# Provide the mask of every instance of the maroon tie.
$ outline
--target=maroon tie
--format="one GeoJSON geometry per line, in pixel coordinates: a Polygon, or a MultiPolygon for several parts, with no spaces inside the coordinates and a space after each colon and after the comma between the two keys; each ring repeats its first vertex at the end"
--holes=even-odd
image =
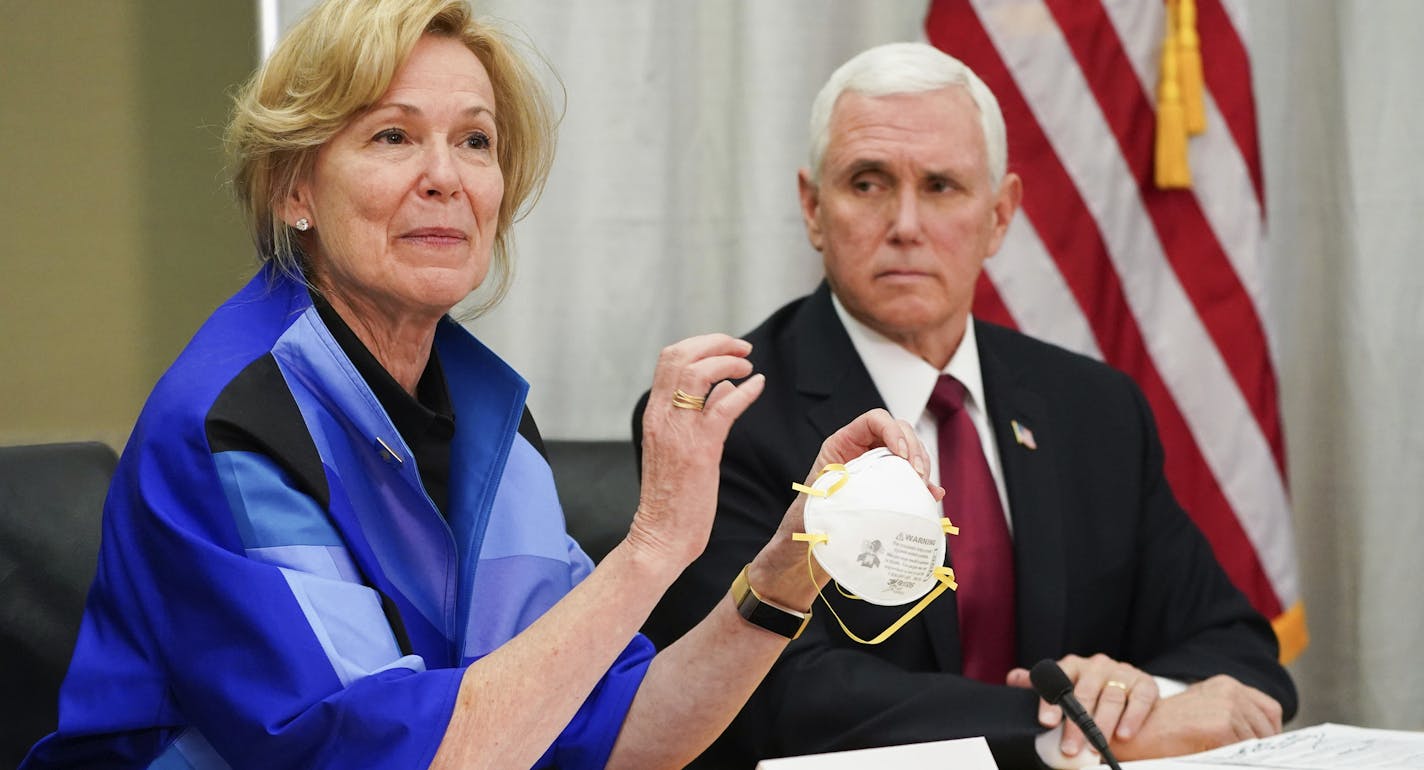
{"type": "Polygon", "coordinates": [[[1002,685],[1016,657],[1013,551],[1001,502],[973,422],[964,408],[965,387],[950,375],[940,376],[927,406],[938,421],[940,482],[946,491],[943,503],[946,516],[961,530],[949,539],[951,560],[958,587],[956,591],[963,675],[981,681],[1002,685]]]}

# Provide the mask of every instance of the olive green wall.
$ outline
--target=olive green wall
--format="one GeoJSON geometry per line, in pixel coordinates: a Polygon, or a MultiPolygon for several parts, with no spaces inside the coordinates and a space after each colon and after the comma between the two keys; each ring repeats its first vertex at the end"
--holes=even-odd
{"type": "Polygon", "coordinates": [[[231,91],[257,63],[255,0],[0,0],[0,273],[0,444],[97,438],[120,448],[149,389],[211,309],[240,285],[255,263],[225,181],[221,137],[231,91]]]}

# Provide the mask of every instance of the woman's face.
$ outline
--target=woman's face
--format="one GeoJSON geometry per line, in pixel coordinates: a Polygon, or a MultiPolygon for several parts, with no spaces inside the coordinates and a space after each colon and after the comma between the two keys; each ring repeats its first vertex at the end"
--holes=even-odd
{"type": "Polygon", "coordinates": [[[401,318],[434,316],[445,313],[482,282],[489,268],[504,180],[496,158],[495,99],[489,76],[479,59],[457,39],[423,36],[376,105],[356,117],[318,151],[312,176],[299,184],[283,216],[290,224],[305,216],[314,227],[315,245],[312,261],[315,284],[359,313],[401,318]]]}

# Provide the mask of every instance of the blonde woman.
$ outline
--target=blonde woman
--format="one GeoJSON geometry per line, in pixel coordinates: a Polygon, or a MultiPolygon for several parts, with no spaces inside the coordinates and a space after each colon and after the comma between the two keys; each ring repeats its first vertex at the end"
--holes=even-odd
{"type": "MultiPolygon", "coordinates": [[[[786,511],[784,530],[748,565],[734,590],[686,638],[658,653],[637,631],[660,596],[706,544],[716,501],[718,462],[729,425],[763,389],[739,340],[715,334],[670,345],[658,359],[647,416],[641,499],[628,536],[596,569],[567,534],[521,378],[445,314],[476,287],[508,278],[510,224],[541,187],[553,152],[553,122],[546,95],[505,38],[450,0],[327,0],[296,26],[238,97],[229,135],[236,162],[236,184],[264,264],[249,284],[211,316],[153,392],[131,437],[106,504],[102,553],[74,658],[62,692],[59,730],[35,746],[24,767],[676,767],[697,754],[722,730],[796,631],[813,598],[803,546],[785,535],[800,525],[800,503],[786,511]]],[[[863,416],[828,440],[816,468],[885,444],[923,469],[926,457],[909,427],[877,411],[863,416]]]]}

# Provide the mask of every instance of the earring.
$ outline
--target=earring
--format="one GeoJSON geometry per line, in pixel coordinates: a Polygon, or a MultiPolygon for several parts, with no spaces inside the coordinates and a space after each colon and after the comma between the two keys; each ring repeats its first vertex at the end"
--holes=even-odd
{"type": "Polygon", "coordinates": [[[305,232],[310,228],[311,224],[307,218],[303,217],[298,219],[294,225],[297,230],[305,232]]]}

